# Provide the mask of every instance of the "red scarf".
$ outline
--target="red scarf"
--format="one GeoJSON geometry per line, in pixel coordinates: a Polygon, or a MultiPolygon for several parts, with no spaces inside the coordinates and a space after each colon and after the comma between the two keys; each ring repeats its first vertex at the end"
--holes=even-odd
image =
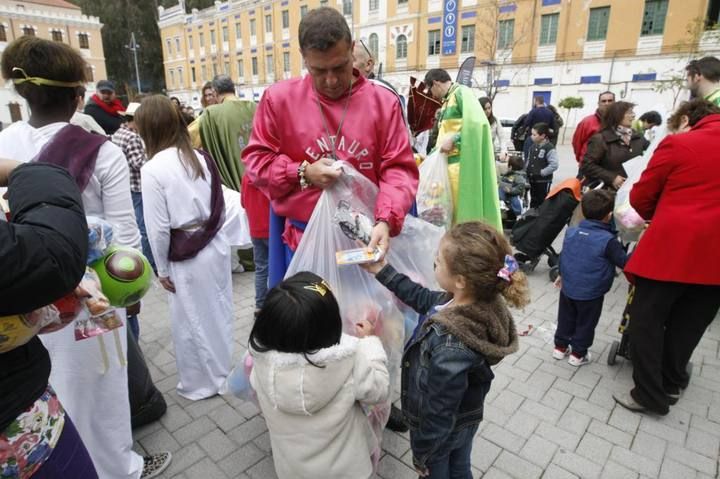
{"type": "Polygon", "coordinates": [[[116,98],[112,103],[108,104],[103,101],[97,94],[93,94],[92,100],[106,112],[111,115],[115,116],[119,116],[119,112],[125,111],[126,108],[123,105],[120,100],[116,98]]]}

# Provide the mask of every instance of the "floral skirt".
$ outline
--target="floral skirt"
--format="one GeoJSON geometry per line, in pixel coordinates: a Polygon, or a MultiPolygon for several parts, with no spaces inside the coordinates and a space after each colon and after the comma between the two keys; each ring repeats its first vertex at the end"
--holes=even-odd
{"type": "Polygon", "coordinates": [[[45,392],[25,411],[18,416],[0,435],[0,479],[13,478],[30,478],[51,454],[62,432],[65,421],[65,413],[52,388],[48,386],[45,392]]]}

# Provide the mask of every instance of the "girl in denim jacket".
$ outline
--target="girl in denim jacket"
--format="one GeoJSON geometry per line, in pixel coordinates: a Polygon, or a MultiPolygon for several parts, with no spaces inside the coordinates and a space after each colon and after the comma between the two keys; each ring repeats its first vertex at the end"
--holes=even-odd
{"type": "Polygon", "coordinates": [[[494,375],[490,367],[518,349],[516,328],[507,304],[521,308],[529,302],[527,279],[518,269],[506,239],[492,227],[480,222],[470,222],[454,226],[441,240],[435,262],[435,277],[444,291],[431,291],[415,283],[383,261],[364,266],[384,285],[402,301],[421,314],[419,323],[406,345],[402,362],[402,410],[409,427],[414,466],[421,477],[452,479],[472,479],[470,459],[473,439],[483,415],[483,403],[494,375]]]}

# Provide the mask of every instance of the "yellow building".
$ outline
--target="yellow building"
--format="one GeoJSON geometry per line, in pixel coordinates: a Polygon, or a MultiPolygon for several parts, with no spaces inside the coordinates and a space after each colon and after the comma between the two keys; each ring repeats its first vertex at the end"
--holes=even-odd
{"type": "MultiPolygon", "coordinates": [[[[0,53],[4,50],[8,43],[23,35],[31,35],[68,44],[80,51],[88,64],[89,91],[94,91],[94,86],[96,81],[106,78],[105,60],[101,35],[102,25],[97,17],[83,15],[80,7],[63,0],[0,0],[0,53]]],[[[27,118],[29,113],[24,105],[24,100],[16,94],[10,85],[4,85],[0,90],[0,121],[7,123],[27,118]]]]}
{"type": "Polygon", "coordinates": [[[199,89],[217,73],[226,72],[237,82],[239,93],[257,99],[265,87],[277,80],[302,74],[303,66],[297,42],[297,30],[300,19],[308,10],[324,4],[336,8],[344,14],[356,39],[362,39],[376,58],[376,72],[382,64],[383,77],[405,92],[409,75],[420,76],[429,68],[442,67],[454,73],[465,58],[475,56],[477,60],[475,81],[480,88],[491,82],[505,87],[600,83],[609,85],[640,78],[642,82],[662,80],[662,68],[671,66],[657,60],[668,58],[674,61],[691,51],[718,49],[717,39],[704,32],[705,23],[717,23],[720,0],[354,0],[228,0],[205,10],[186,13],[183,4],[159,10],[159,23],[163,45],[166,84],[169,93],[195,105],[199,104],[199,89]],[[630,57],[648,59],[646,63],[629,65],[640,69],[627,73],[623,59],[630,57]],[[560,71],[569,64],[578,66],[576,78],[570,79],[560,71]]]}

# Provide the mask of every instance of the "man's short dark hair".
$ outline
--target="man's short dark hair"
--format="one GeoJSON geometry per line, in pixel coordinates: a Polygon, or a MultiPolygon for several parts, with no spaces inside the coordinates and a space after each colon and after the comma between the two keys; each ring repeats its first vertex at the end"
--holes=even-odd
{"type": "Polygon", "coordinates": [[[434,80],[443,83],[453,80],[445,69],[436,68],[428,71],[425,75],[424,82],[428,87],[432,87],[434,80]]]}
{"type": "Polygon", "coordinates": [[[613,96],[613,102],[615,99],[615,95],[613,92],[609,91],[604,91],[598,95],[598,102],[600,101],[602,96],[609,94],[613,96]]]}
{"type": "Polygon", "coordinates": [[[688,74],[693,75],[700,75],[709,81],[714,82],[720,82],[720,59],[712,56],[707,56],[699,59],[691,60],[685,68],[688,74]]]}
{"type": "Polygon", "coordinates": [[[538,105],[542,105],[545,104],[545,100],[543,96],[535,96],[534,99],[534,103],[538,105]]]}
{"type": "Polygon", "coordinates": [[[607,215],[613,211],[615,199],[615,195],[611,191],[603,189],[599,189],[597,190],[593,190],[583,195],[581,202],[581,206],[582,212],[586,219],[595,220],[603,220],[607,215]]]}
{"type": "Polygon", "coordinates": [[[231,93],[235,94],[235,85],[231,77],[225,74],[219,74],[214,77],[212,81],[212,88],[216,91],[218,95],[223,94],[231,93]]]}
{"type": "Polygon", "coordinates": [[[327,7],[320,7],[309,12],[301,21],[299,27],[298,35],[301,51],[314,50],[323,52],[329,50],[342,41],[346,41],[349,47],[352,43],[352,37],[349,26],[341,13],[333,8],[327,7]]]}
{"type": "Polygon", "coordinates": [[[543,135],[547,137],[550,135],[550,128],[548,124],[543,122],[538,122],[540,123],[537,123],[532,126],[532,130],[535,130],[539,135],[543,135]]]}
{"type": "Polygon", "coordinates": [[[523,170],[525,166],[522,157],[518,155],[513,155],[509,157],[508,162],[509,167],[514,171],[518,171],[523,170]]]}
{"type": "Polygon", "coordinates": [[[662,123],[662,118],[660,114],[656,111],[649,111],[642,114],[639,118],[639,120],[647,123],[653,126],[660,126],[662,123]]]}

